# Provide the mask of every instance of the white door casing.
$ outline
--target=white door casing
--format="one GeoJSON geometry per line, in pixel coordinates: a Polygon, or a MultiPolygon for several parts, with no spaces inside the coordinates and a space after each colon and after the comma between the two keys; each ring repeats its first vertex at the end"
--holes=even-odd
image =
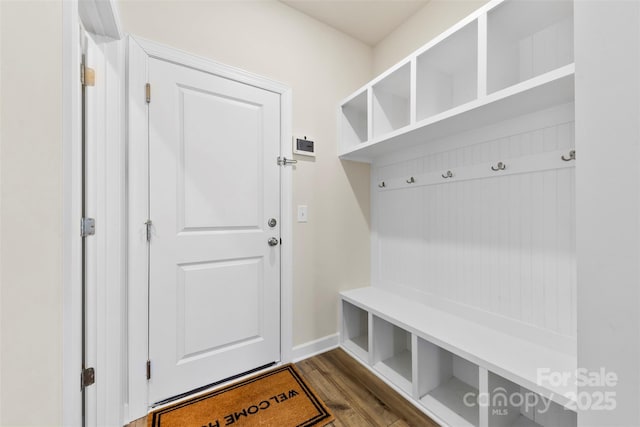
{"type": "MultiPolygon", "coordinates": [[[[268,79],[149,41],[129,36],[128,51],[127,97],[128,101],[128,128],[127,132],[128,148],[128,274],[128,401],[126,407],[125,423],[145,415],[150,405],[156,401],[152,383],[159,373],[157,360],[152,361],[152,380],[147,382],[145,365],[153,346],[148,341],[149,317],[154,315],[148,312],[149,289],[146,285],[149,281],[147,266],[148,248],[145,236],[145,221],[150,217],[149,202],[149,147],[147,143],[153,130],[148,126],[148,115],[159,96],[158,89],[152,85],[152,100],[150,104],[146,104],[144,86],[150,80],[152,61],[161,60],[168,63],[181,64],[189,71],[201,71],[213,76],[223,77],[230,81],[271,92],[277,96],[279,141],[276,156],[268,160],[266,153],[263,161],[276,163],[277,156],[291,157],[291,90],[286,86],[268,79]]],[[[279,215],[279,233],[283,244],[277,246],[280,256],[280,291],[277,299],[280,341],[277,345],[280,362],[285,363],[291,361],[292,336],[292,264],[291,227],[292,223],[291,200],[291,167],[280,167],[278,171],[280,199],[277,203],[279,215]]],[[[202,211],[194,215],[183,217],[183,221],[191,221],[193,230],[185,234],[225,234],[221,231],[201,230],[202,225],[192,225],[203,219],[202,211]]],[[[235,263],[226,257],[226,261],[194,261],[205,265],[217,263],[218,271],[234,269],[235,263]]],[[[154,223],[152,243],[161,237],[158,220],[153,218],[154,223]]],[[[240,159],[226,159],[225,168],[246,160],[246,156],[240,159]]],[[[243,226],[236,224],[224,232],[238,233],[235,228],[243,226]]],[[[265,209],[261,228],[267,228],[265,219],[269,217],[265,209]]],[[[267,232],[262,240],[268,252],[267,238],[272,235],[267,232]]],[[[191,352],[196,344],[203,346],[203,341],[192,342],[191,352]]],[[[204,350],[201,355],[216,352],[204,350]]],[[[258,234],[253,229],[245,234],[258,234]]],[[[204,344],[214,347],[216,343],[209,342],[204,344]]],[[[202,271],[195,269],[195,278],[202,271]]],[[[224,305],[215,308],[227,309],[224,305]]],[[[178,234],[174,225],[174,234],[178,234]]],[[[244,220],[240,217],[233,220],[244,220]]],[[[221,226],[213,224],[213,228],[221,226]]]]}
{"type": "Polygon", "coordinates": [[[149,63],[149,80],[152,90],[152,101],[149,106],[149,155],[151,236],[150,243],[149,353],[154,373],[150,380],[150,402],[156,402],[280,360],[280,324],[279,167],[275,160],[279,156],[280,126],[279,96],[275,93],[163,60],[151,59],[149,63]],[[270,218],[277,219],[274,227],[267,226],[270,218]],[[271,246],[267,242],[274,236],[278,244],[271,246]]]}

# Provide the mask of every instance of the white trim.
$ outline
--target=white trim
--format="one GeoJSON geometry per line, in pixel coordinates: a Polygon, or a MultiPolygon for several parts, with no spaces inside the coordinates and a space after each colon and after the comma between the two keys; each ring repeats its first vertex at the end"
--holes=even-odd
{"type": "Polygon", "coordinates": [[[124,93],[124,42],[91,35],[81,30],[87,66],[95,69],[96,83],[94,87],[87,87],[86,110],[87,139],[86,144],[86,215],[96,220],[96,234],[87,238],[86,267],[87,273],[85,363],[96,370],[96,383],[85,390],[85,425],[123,425],[124,386],[126,379],[124,366],[126,305],[125,290],[125,198],[125,164],[123,107],[124,93]]]}
{"type": "Polygon", "coordinates": [[[292,351],[292,362],[296,363],[302,360],[321,354],[339,347],[340,343],[340,333],[335,333],[316,340],[311,341],[294,347],[292,351]]]}
{"type": "MultiPolygon", "coordinates": [[[[131,36],[150,58],[158,59],[182,65],[236,81],[274,92],[283,95],[291,90],[287,85],[238,68],[234,67],[203,57],[192,54],[152,41],[135,36],[131,36]]],[[[289,153],[290,151],[291,132],[286,143],[289,153]]],[[[283,144],[283,154],[286,149],[283,144]]]]}
{"type": "Polygon", "coordinates": [[[88,64],[96,67],[96,86],[91,88],[94,113],[88,123],[91,136],[87,153],[93,153],[87,169],[91,208],[88,212],[89,216],[95,216],[97,226],[96,235],[91,238],[90,246],[93,251],[88,260],[88,271],[94,272],[89,278],[89,288],[93,289],[94,299],[88,306],[88,314],[94,323],[89,331],[89,345],[96,346],[86,353],[92,356],[98,374],[95,386],[89,390],[96,408],[87,407],[87,425],[111,425],[123,425],[124,386],[126,381],[124,359],[126,353],[125,338],[126,301],[125,292],[126,258],[125,243],[126,239],[125,218],[126,201],[125,196],[124,93],[124,41],[107,41],[92,45],[93,52],[89,51],[87,57],[88,64]]]}
{"type": "Polygon", "coordinates": [[[129,37],[127,45],[128,52],[127,61],[126,97],[127,107],[127,137],[126,146],[128,160],[126,189],[127,199],[127,266],[128,324],[126,325],[128,333],[128,407],[125,411],[125,423],[132,421],[146,415],[148,407],[148,389],[145,375],[148,352],[148,293],[147,248],[144,223],[148,218],[147,190],[148,186],[148,149],[147,106],[144,96],[144,86],[147,81],[147,55],[133,38],[129,37]]]}
{"type": "Polygon", "coordinates": [[[63,171],[62,182],[63,192],[62,215],[63,219],[62,230],[62,274],[63,282],[62,321],[63,325],[62,406],[62,424],[66,426],[81,426],[81,394],[79,384],[81,361],[81,333],[80,324],[81,302],[80,285],[81,287],[80,266],[81,253],[79,229],[80,219],[80,104],[79,47],[80,39],[76,0],[63,1],[63,76],[62,99],[63,118],[62,131],[62,153],[63,171]]]}
{"type": "Polygon", "coordinates": [[[84,27],[87,32],[117,40],[122,39],[121,25],[116,0],[80,0],[77,4],[77,8],[80,19],[84,27]]]}
{"type": "MultiPolygon", "coordinates": [[[[129,369],[128,386],[129,400],[124,422],[128,422],[146,415],[148,408],[148,389],[144,371],[148,353],[147,333],[148,329],[147,246],[144,237],[144,223],[148,218],[148,176],[147,171],[148,147],[146,143],[133,145],[133,141],[148,141],[147,116],[148,109],[144,97],[144,86],[147,81],[149,57],[179,64],[267,90],[280,94],[281,136],[280,152],[282,156],[292,157],[292,91],[288,86],[246,71],[187,53],[150,41],[130,36],[128,46],[127,77],[128,163],[128,279],[127,284],[129,301],[128,336],[128,363],[129,369]],[[131,286],[140,283],[144,286],[131,286]]],[[[280,203],[282,247],[281,245],[281,364],[292,361],[293,298],[292,259],[293,255],[292,210],[292,167],[282,167],[281,172],[281,194],[280,203]]]]}
{"type": "MultiPolygon", "coordinates": [[[[62,136],[62,184],[63,188],[62,221],[62,276],[63,280],[62,321],[63,337],[62,350],[63,354],[62,371],[62,424],[66,426],[80,426],[82,422],[82,395],[79,382],[80,378],[82,341],[81,322],[81,288],[82,284],[81,269],[81,240],[79,229],[81,210],[81,110],[80,67],[81,19],[78,12],[80,5],[78,0],[69,0],[62,3],[63,19],[63,39],[62,136]]],[[[109,6],[113,13],[100,13],[93,22],[97,25],[101,25],[108,21],[119,29],[119,20],[114,2],[110,1],[109,6]]],[[[111,384],[124,379],[122,370],[107,375],[105,371],[102,380],[111,384]]],[[[105,2],[97,0],[82,0],[82,7],[105,10],[105,2]]],[[[118,393],[114,398],[118,408],[114,408],[108,403],[104,403],[103,412],[108,413],[114,409],[118,415],[121,409],[122,395],[118,393]]],[[[120,102],[107,102],[108,114],[112,113],[120,116],[120,102]]],[[[94,337],[104,343],[111,343],[113,339],[122,340],[121,331],[117,331],[114,338],[99,336],[94,337]]],[[[110,130],[122,124],[112,124],[113,116],[103,117],[110,130]]],[[[109,265],[110,254],[106,254],[106,260],[104,265],[109,265]]],[[[95,414],[88,414],[88,421],[95,417],[95,414]]],[[[113,196],[120,199],[122,194],[117,194],[113,196]]],[[[122,360],[122,352],[117,359],[122,360]]],[[[98,193],[98,197],[106,196],[98,193]]]]}
{"type": "MultiPolygon", "coordinates": [[[[102,371],[97,359],[98,342],[102,332],[98,327],[98,318],[105,313],[100,313],[98,302],[98,293],[104,281],[99,275],[101,261],[106,257],[104,252],[105,228],[101,223],[103,219],[101,208],[106,195],[100,185],[106,173],[104,169],[103,141],[105,120],[104,101],[105,82],[102,73],[104,66],[104,56],[102,50],[92,37],[84,31],[81,31],[82,43],[86,66],[95,70],[98,79],[96,85],[85,89],[85,115],[86,119],[85,140],[85,208],[86,216],[97,220],[98,226],[96,234],[85,239],[85,325],[85,367],[92,367],[98,372],[102,371]]],[[[102,382],[99,377],[95,384],[85,389],[85,426],[90,427],[97,426],[97,390],[102,382]]]]}
{"type": "MultiPolygon", "coordinates": [[[[281,236],[282,242],[281,251],[281,363],[289,363],[292,359],[293,337],[293,210],[293,193],[292,186],[293,178],[292,167],[283,166],[281,170],[281,187],[280,191],[281,199],[280,211],[281,219],[281,236]]],[[[292,147],[290,143],[292,136],[292,90],[285,87],[281,94],[281,156],[292,158],[292,147]]]]}

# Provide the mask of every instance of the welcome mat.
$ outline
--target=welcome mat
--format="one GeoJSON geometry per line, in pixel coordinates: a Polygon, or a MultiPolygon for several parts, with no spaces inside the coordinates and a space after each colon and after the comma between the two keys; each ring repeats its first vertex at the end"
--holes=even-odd
{"type": "Polygon", "coordinates": [[[260,426],[302,427],[323,426],[335,419],[323,403],[306,383],[293,365],[289,364],[275,369],[173,405],[155,410],[148,414],[147,423],[149,427],[217,427],[232,426],[237,427],[260,426]]]}

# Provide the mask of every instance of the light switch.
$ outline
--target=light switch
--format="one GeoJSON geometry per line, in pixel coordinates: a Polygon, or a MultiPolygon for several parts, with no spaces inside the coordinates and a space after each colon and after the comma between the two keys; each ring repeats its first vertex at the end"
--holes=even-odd
{"type": "Polygon", "coordinates": [[[298,222],[304,223],[308,222],[308,207],[305,205],[298,205],[297,212],[297,218],[298,222]]]}

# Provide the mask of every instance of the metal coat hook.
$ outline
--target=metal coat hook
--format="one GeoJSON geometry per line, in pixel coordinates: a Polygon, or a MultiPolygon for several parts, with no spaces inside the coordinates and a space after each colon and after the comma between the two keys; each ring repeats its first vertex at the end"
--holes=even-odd
{"type": "Polygon", "coordinates": [[[441,175],[442,177],[446,179],[448,178],[452,178],[453,176],[453,175],[452,171],[448,170],[446,173],[441,175]]]}
{"type": "Polygon", "coordinates": [[[385,188],[386,186],[386,185],[385,181],[381,181],[378,185],[379,188],[385,188]]]}
{"type": "Polygon", "coordinates": [[[407,181],[406,179],[406,183],[410,184],[415,183],[415,180],[413,176],[411,176],[407,181]]]}
{"type": "Polygon", "coordinates": [[[569,153],[569,154],[568,158],[563,155],[561,157],[562,160],[565,161],[571,161],[576,159],[575,154],[575,150],[571,150],[569,153]]]}
{"type": "Polygon", "coordinates": [[[498,163],[495,167],[493,166],[490,168],[494,171],[496,171],[505,170],[507,165],[502,162],[498,162],[498,163]]]}

